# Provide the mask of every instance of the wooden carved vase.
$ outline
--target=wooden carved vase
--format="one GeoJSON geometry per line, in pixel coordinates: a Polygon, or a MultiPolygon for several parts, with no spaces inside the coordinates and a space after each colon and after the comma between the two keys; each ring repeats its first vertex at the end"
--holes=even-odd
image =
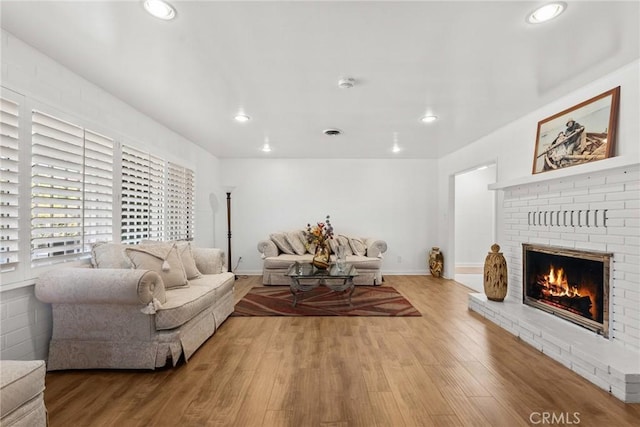
{"type": "Polygon", "coordinates": [[[506,260],[500,250],[500,246],[496,244],[491,246],[491,252],[489,252],[485,260],[484,269],[484,292],[489,300],[500,302],[504,300],[507,294],[507,284],[508,280],[506,260]]]}
{"type": "Polygon", "coordinates": [[[428,263],[431,275],[438,278],[441,277],[444,265],[444,261],[443,256],[438,247],[433,247],[429,253],[428,263]]]}

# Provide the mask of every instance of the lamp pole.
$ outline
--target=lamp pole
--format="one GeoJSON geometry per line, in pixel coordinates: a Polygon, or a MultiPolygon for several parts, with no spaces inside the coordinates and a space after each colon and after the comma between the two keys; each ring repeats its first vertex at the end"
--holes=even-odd
{"type": "Polygon", "coordinates": [[[227,198],[227,214],[228,236],[228,272],[232,272],[232,266],[231,243],[231,239],[232,235],[231,230],[231,191],[226,192],[227,198]]]}

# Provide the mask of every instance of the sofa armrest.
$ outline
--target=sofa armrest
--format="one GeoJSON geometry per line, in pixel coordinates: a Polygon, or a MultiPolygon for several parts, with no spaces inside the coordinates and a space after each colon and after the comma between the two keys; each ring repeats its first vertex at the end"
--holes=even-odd
{"type": "Polygon", "coordinates": [[[160,275],[154,271],[130,269],[100,269],[78,268],[56,268],[43,273],[36,281],[35,292],[36,296],[39,300],[47,303],[122,304],[130,305],[147,304],[156,299],[162,304],[166,302],[165,287],[160,275]]]}
{"type": "Polygon", "coordinates": [[[192,247],[192,252],[198,271],[203,274],[219,274],[227,271],[227,262],[225,253],[222,249],[216,248],[200,248],[192,247]]]}
{"type": "Polygon", "coordinates": [[[278,248],[272,240],[268,239],[266,240],[262,240],[258,243],[257,248],[261,255],[263,259],[267,257],[274,257],[278,256],[278,248]]]}
{"type": "Polygon", "coordinates": [[[387,245],[385,241],[381,240],[377,240],[369,238],[365,238],[364,242],[367,247],[366,256],[371,257],[383,258],[383,253],[387,251],[387,245]]]}

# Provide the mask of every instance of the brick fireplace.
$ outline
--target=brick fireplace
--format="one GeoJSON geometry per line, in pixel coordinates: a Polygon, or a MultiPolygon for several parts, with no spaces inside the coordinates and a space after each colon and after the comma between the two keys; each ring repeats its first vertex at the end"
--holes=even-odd
{"type": "Polygon", "coordinates": [[[621,158],[612,158],[584,165],[495,184],[489,187],[502,192],[502,206],[498,207],[502,221],[500,245],[506,258],[509,272],[508,295],[503,303],[488,301],[483,294],[470,294],[469,308],[486,317],[542,352],[625,402],[640,402],[640,164],[621,158]],[[602,291],[595,290],[595,281],[601,281],[602,291]],[[576,254],[583,254],[583,261],[576,261],[576,254]],[[536,264],[531,271],[524,268],[531,263],[536,264]]]}

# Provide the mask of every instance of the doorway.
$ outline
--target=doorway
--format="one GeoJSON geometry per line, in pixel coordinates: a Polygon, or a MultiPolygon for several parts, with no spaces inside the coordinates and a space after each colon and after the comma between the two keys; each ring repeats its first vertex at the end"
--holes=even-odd
{"type": "Polygon", "coordinates": [[[483,267],[485,258],[496,238],[496,223],[495,192],[488,189],[488,185],[496,182],[497,174],[496,163],[491,163],[455,175],[455,193],[454,207],[455,269],[454,279],[472,289],[479,292],[483,292],[483,267]]]}

